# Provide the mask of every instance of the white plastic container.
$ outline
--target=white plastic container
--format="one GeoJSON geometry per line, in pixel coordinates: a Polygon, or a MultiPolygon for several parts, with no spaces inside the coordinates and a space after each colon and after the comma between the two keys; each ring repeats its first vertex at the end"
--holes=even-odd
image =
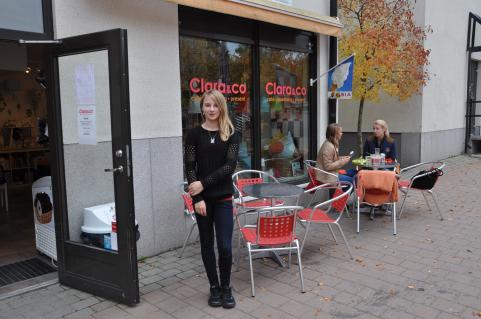
{"type": "Polygon", "coordinates": [[[56,261],[57,259],[57,255],[55,231],[54,214],[52,191],[51,180],[51,176],[44,176],[32,183],[32,192],[33,210],[35,226],[35,231],[36,249],[42,253],[52,258],[56,261]],[[49,212],[46,210],[52,210],[49,212]]]}

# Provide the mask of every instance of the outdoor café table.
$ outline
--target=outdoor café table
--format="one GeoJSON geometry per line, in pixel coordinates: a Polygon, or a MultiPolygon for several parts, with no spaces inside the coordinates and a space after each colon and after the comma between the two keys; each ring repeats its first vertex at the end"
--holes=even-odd
{"type": "Polygon", "coordinates": [[[248,185],[243,188],[244,193],[251,196],[259,198],[272,198],[295,197],[300,195],[303,193],[303,189],[295,185],[282,183],[261,183],[259,184],[248,185]]]}
{"type": "MultiPolygon", "coordinates": [[[[262,183],[258,184],[248,185],[243,188],[244,193],[251,196],[259,198],[268,198],[272,199],[276,198],[299,197],[303,193],[303,189],[295,185],[282,183],[262,183]]],[[[284,262],[277,252],[269,252],[271,257],[281,266],[286,267],[284,262]]],[[[258,253],[255,258],[262,258],[267,256],[262,253],[258,253]]]]}
{"type": "Polygon", "coordinates": [[[371,164],[367,164],[359,165],[359,168],[362,169],[369,169],[378,170],[376,169],[383,170],[394,170],[398,164],[397,162],[392,162],[394,163],[379,163],[379,164],[375,166],[371,164]]]}

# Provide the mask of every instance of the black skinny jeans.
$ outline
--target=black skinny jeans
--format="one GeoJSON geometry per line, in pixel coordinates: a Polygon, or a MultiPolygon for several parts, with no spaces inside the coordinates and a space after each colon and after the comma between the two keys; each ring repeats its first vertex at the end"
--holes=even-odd
{"type": "Polygon", "coordinates": [[[213,201],[205,200],[207,215],[203,216],[196,214],[197,223],[199,231],[201,247],[201,254],[208,278],[211,286],[219,286],[219,280],[216,267],[216,259],[214,247],[214,227],[215,229],[215,236],[217,240],[217,245],[219,257],[218,261],[220,277],[220,286],[225,287],[230,287],[230,281],[232,262],[232,246],[233,224],[233,208],[231,200],[221,200],[213,201]]]}

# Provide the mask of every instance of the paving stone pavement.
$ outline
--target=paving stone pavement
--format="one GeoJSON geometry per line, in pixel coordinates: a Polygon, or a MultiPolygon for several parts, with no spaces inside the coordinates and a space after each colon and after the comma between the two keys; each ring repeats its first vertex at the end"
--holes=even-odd
{"type": "Polygon", "coordinates": [[[217,318],[337,318],[341,319],[394,318],[425,318],[430,319],[481,318],[481,159],[459,156],[447,160],[445,174],[437,185],[439,203],[445,217],[444,221],[440,221],[437,214],[429,211],[422,197],[416,194],[408,199],[402,218],[398,223],[398,236],[392,236],[392,224],[389,216],[378,216],[372,222],[363,214],[360,235],[355,232],[355,220],[346,218],[341,223],[353,250],[356,260],[350,260],[343,243],[335,244],[326,227],[314,227],[302,254],[306,288],[306,293],[300,293],[297,265],[284,270],[268,259],[254,261],[256,298],[250,297],[250,281],[247,261],[243,259],[240,269],[233,273],[233,288],[238,304],[235,309],[210,308],[207,304],[208,287],[200,256],[198,243],[187,247],[182,259],[177,258],[177,251],[167,252],[147,259],[139,264],[141,303],[133,307],[122,305],[58,284],[0,301],[0,318],[174,318],[184,319],[217,318]]]}

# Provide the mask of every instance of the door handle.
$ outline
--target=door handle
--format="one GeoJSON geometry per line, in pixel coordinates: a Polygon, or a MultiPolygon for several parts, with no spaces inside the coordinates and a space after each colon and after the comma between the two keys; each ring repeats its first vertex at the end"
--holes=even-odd
{"type": "Polygon", "coordinates": [[[121,165],[120,164],[117,168],[113,168],[109,169],[108,168],[104,169],[104,172],[110,172],[114,173],[117,172],[122,173],[124,171],[124,167],[121,165]]]}

